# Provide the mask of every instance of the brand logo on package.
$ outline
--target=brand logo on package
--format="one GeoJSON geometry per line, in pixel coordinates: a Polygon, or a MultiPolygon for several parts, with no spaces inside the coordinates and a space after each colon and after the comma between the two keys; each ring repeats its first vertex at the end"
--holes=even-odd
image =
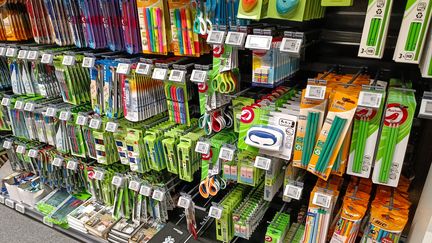
{"type": "Polygon", "coordinates": [[[387,107],[385,114],[384,123],[386,126],[395,125],[400,125],[404,123],[407,120],[408,116],[408,112],[407,107],[398,103],[391,103],[393,104],[388,104],[387,107]]]}

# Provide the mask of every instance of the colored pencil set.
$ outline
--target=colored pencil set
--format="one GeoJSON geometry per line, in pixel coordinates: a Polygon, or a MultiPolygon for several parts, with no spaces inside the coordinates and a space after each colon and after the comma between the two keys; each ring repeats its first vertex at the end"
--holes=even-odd
{"type": "Polygon", "coordinates": [[[32,39],[32,30],[26,10],[25,1],[20,0],[18,1],[2,1],[2,5],[1,7],[2,13],[2,17],[0,20],[0,41],[21,41],[28,40],[32,39]]]}
{"type": "Polygon", "coordinates": [[[367,45],[370,46],[375,46],[378,40],[378,35],[380,30],[381,24],[381,18],[373,18],[370,25],[369,32],[367,40],[367,45]]]}
{"type": "Polygon", "coordinates": [[[420,30],[421,32],[422,23],[416,22],[412,22],[410,25],[406,42],[405,47],[405,51],[413,51],[416,49],[419,38],[420,30]]]}

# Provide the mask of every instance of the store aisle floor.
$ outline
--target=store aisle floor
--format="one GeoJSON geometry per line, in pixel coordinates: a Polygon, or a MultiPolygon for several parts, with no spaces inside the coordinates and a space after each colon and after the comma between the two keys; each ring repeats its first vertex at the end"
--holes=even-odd
{"type": "Polygon", "coordinates": [[[54,243],[73,243],[78,242],[73,239],[66,236],[57,231],[46,226],[11,209],[10,209],[3,205],[0,205],[0,242],[12,242],[31,243],[35,242],[54,243]]]}

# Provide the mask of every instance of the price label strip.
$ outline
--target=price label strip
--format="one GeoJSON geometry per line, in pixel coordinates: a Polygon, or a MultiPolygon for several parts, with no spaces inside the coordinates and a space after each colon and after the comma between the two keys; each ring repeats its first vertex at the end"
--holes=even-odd
{"type": "Polygon", "coordinates": [[[305,98],[322,100],[325,98],[326,88],[326,86],[318,85],[307,85],[305,94],[305,98]]]}
{"type": "Polygon", "coordinates": [[[382,93],[370,92],[365,91],[361,91],[359,95],[358,106],[368,107],[371,108],[379,108],[381,103],[382,97],[382,93]]]}
{"type": "Polygon", "coordinates": [[[152,195],[152,188],[149,186],[145,185],[141,185],[140,191],[139,192],[140,194],[148,197],[152,195]]]}
{"type": "Polygon", "coordinates": [[[195,150],[197,153],[204,154],[208,154],[210,151],[210,144],[206,142],[200,141],[198,141],[196,145],[195,150]]]}
{"type": "Polygon", "coordinates": [[[271,159],[259,156],[256,156],[255,163],[254,162],[254,167],[261,169],[266,170],[266,171],[270,169],[271,163],[271,159]]]}
{"type": "Polygon", "coordinates": [[[324,193],[315,192],[312,203],[318,206],[320,206],[325,208],[329,208],[331,203],[332,196],[331,195],[323,194],[324,193]]]}
{"type": "Polygon", "coordinates": [[[221,218],[223,210],[222,209],[222,208],[215,206],[211,206],[209,210],[209,212],[208,216],[219,220],[221,218]]]}
{"type": "Polygon", "coordinates": [[[297,199],[295,200],[299,200],[301,196],[303,188],[301,187],[289,184],[285,187],[284,194],[284,195],[290,198],[297,199]]]}

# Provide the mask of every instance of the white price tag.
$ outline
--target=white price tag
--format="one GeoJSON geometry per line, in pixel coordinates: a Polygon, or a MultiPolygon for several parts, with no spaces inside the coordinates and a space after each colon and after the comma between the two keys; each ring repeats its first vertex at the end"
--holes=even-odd
{"type": "Polygon", "coordinates": [[[195,148],[195,152],[202,154],[208,154],[210,151],[210,144],[202,141],[198,141],[195,148]]]}
{"type": "Polygon", "coordinates": [[[222,215],[222,209],[218,207],[214,206],[211,206],[209,210],[209,212],[208,216],[216,219],[220,219],[222,215]]]}
{"type": "Polygon", "coordinates": [[[17,58],[20,59],[26,59],[27,57],[27,55],[28,51],[26,50],[19,50],[17,58]]]}
{"type": "Polygon", "coordinates": [[[10,149],[12,146],[12,142],[7,140],[6,139],[3,143],[3,148],[8,149],[10,149]]]}
{"type": "Polygon", "coordinates": [[[39,52],[38,51],[34,51],[34,50],[32,51],[28,51],[27,58],[29,60],[37,60],[39,56],[39,52]]]}
{"type": "Polygon", "coordinates": [[[84,57],[82,63],[82,67],[86,68],[90,68],[94,67],[96,59],[97,58],[91,57],[84,57]]]}
{"type": "Polygon", "coordinates": [[[427,99],[423,98],[421,101],[421,105],[419,111],[418,117],[422,118],[426,118],[430,119],[432,115],[432,100],[427,99]]]}
{"type": "Polygon", "coordinates": [[[145,185],[141,185],[140,191],[139,192],[140,194],[148,197],[152,195],[152,188],[149,186],[145,185]]]}
{"type": "Polygon", "coordinates": [[[75,63],[75,57],[70,55],[66,55],[63,57],[62,64],[62,65],[69,66],[74,65],[75,63]]]}
{"type": "Polygon", "coordinates": [[[289,38],[283,38],[280,47],[280,51],[294,54],[299,55],[303,39],[289,38]]]}
{"type": "Polygon", "coordinates": [[[16,204],[15,205],[15,210],[23,214],[25,213],[25,209],[24,205],[18,203],[16,204]]]}
{"type": "Polygon", "coordinates": [[[52,165],[57,167],[61,167],[63,163],[63,159],[58,157],[55,157],[52,162],[52,165]]]}
{"type": "Polygon", "coordinates": [[[232,148],[226,147],[222,147],[220,150],[219,155],[219,159],[221,159],[227,161],[232,161],[234,156],[234,152],[235,152],[232,148]]]}
{"type": "Polygon", "coordinates": [[[59,119],[63,121],[67,121],[69,120],[71,116],[71,112],[69,111],[61,111],[59,115],[59,119]]]}
{"type": "Polygon", "coordinates": [[[152,198],[155,200],[159,201],[163,201],[165,194],[162,190],[158,189],[156,189],[153,191],[152,198]]]}
{"type": "Polygon", "coordinates": [[[87,124],[87,122],[88,118],[86,116],[82,115],[78,115],[77,118],[76,124],[79,125],[83,126],[87,124]]]}
{"type": "Polygon", "coordinates": [[[9,106],[10,102],[10,99],[6,97],[3,97],[1,103],[2,106],[9,106]]]}
{"type": "Polygon", "coordinates": [[[167,74],[168,70],[167,69],[159,68],[154,68],[152,76],[152,79],[165,81],[167,74]]]}
{"type": "Polygon", "coordinates": [[[15,204],[13,200],[9,199],[5,199],[5,205],[11,208],[15,208],[14,207],[15,204]]]}
{"type": "Polygon", "coordinates": [[[99,129],[101,125],[101,121],[100,119],[96,119],[94,118],[90,120],[89,127],[95,129],[99,129]]]}
{"type": "Polygon", "coordinates": [[[189,207],[191,203],[191,199],[187,197],[183,196],[180,196],[177,204],[178,207],[185,208],[185,209],[189,208],[189,207]]]}
{"type": "Polygon", "coordinates": [[[55,117],[56,113],[56,109],[52,107],[48,107],[46,111],[46,116],[51,117],[55,117]]]}
{"type": "Polygon", "coordinates": [[[305,94],[305,98],[322,100],[325,98],[326,88],[326,86],[318,85],[307,85],[305,94]]]}
{"type": "Polygon", "coordinates": [[[114,122],[107,122],[106,125],[105,130],[109,132],[116,132],[118,128],[118,124],[114,122]]]}
{"type": "Polygon", "coordinates": [[[123,178],[119,176],[115,175],[117,176],[113,176],[112,183],[114,185],[118,187],[121,187],[123,184],[123,178]]]}
{"type": "Polygon", "coordinates": [[[32,158],[37,158],[38,154],[38,150],[34,149],[30,149],[28,153],[28,156],[32,158]]]}
{"type": "Polygon", "coordinates": [[[22,109],[24,108],[24,102],[20,100],[17,100],[15,103],[15,104],[14,108],[17,109],[21,110],[22,109]]]}
{"type": "Polygon", "coordinates": [[[143,75],[149,75],[150,71],[150,64],[142,63],[138,63],[136,69],[135,68],[135,73],[143,75]]]}
{"type": "Polygon", "coordinates": [[[318,206],[324,207],[325,208],[329,208],[330,206],[332,196],[330,195],[317,192],[315,192],[312,203],[318,206]]]}
{"type": "Polygon", "coordinates": [[[255,163],[254,162],[254,167],[265,170],[269,170],[270,168],[271,163],[271,159],[259,156],[256,156],[255,163]]]}
{"type": "Polygon", "coordinates": [[[5,197],[1,195],[0,196],[0,202],[1,204],[5,204],[5,197]]]}
{"type": "Polygon", "coordinates": [[[130,64],[124,63],[119,63],[117,66],[116,72],[120,74],[125,74],[125,75],[129,74],[130,70],[130,64]]]}
{"type": "Polygon", "coordinates": [[[35,104],[31,102],[27,102],[24,107],[24,110],[27,111],[31,112],[34,111],[35,107],[35,104]]]}
{"type": "Polygon", "coordinates": [[[4,47],[0,47],[0,56],[5,56],[6,52],[6,48],[4,47]]]}
{"type": "Polygon", "coordinates": [[[244,44],[245,39],[246,35],[246,33],[240,32],[230,32],[232,31],[228,32],[225,42],[225,44],[238,47],[242,47],[244,44]]]}
{"type": "Polygon", "coordinates": [[[78,162],[74,161],[68,161],[66,168],[70,170],[76,170],[78,166],[78,162]]]}
{"type": "Polygon", "coordinates": [[[185,74],[186,72],[182,70],[171,70],[170,75],[168,80],[170,81],[177,82],[184,82],[185,74]]]}
{"type": "Polygon", "coordinates": [[[6,52],[6,56],[9,57],[15,57],[17,54],[18,50],[15,48],[9,48],[11,47],[7,48],[6,52]]]}
{"type": "Polygon", "coordinates": [[[54,58],[53,54],[44,53],[42,56],[41,61],[41,63],[46,64],[52,64],[54,58]]]}
{"type": "Polygon", "coordinates": [[[44,224],[50,227],[53,227],[53,223],[48,220],[47,216],[46,215],[44,218],[43,216],[43,224],[44,224]]]}
{"type": "Polygon", "coordinates": [[[16,148],[16,152],[21,154],[25,154],[26,148],[22,145],[18,145],[16,148]]]}
{"type": "Polygon", "coordinates": [[[289,184],[285,187],[284,194],[284,196],[298,200],[300,199],[303,188],[301,187],[289,184]]]}
{"type": "Polygon", "coordinates": [[[359,95],[358,105],[360,106],[374,108],[379,108],[381,103],[382,97],[382,93],[370,92],[365,91],[361,91],[359,95]]]}
{"type": "Polygon", "coordinates": [[[207,43],[210,44],[214,44],[219,45],[223,44],[225,35],[225,31],[221,31],[213,30],[208,33],[207,39],[207,43]]]}
{"type": "Polygon", "coordinates": [[[104,172],[99,170],[95,170],[94,179],[95,177],[95,179],[100,181],[104,179],[105,172],[104,174],[104,172]]]}
{"type": "Polygon", "coordinates": [[[203,83],[206,81],[207,77],[207,71],[201,70],[195,70],[195,68],[192,72],[190,79],[192,82],[203,83]]]}
{"type": "Polygon", "coordinates": [[[249,49],[258,50],[270,50],[272,42],[272,36],[258,35],[248,35],[246,41],[245,47],[249,49]]]}
{"type": "Polygon", "coordinates": [[[128,187],[130,190],[137,191],[137,192],[140,191],[140,182],[133,180],[132,179],[129,183],[129,186],[128,187]]]}

